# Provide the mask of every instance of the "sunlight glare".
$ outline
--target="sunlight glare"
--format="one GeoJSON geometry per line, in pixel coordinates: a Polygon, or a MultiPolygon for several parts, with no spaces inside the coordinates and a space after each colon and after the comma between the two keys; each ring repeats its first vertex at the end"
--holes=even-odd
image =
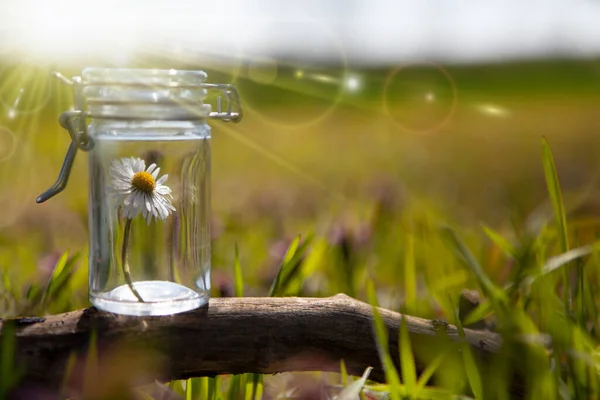
{"type": "Polygon", "coordinates": [[[325,83],[337,83],[338,80],[335,78],[334,77],[323,74],[312,74],[311,78],[316,81],[322,82],[325,83]]]}
{"type": "Polygon", "coordinates": [[[349,76],[345,81],[345,88],[350,92],[356,92],[361,89],[362,83],[360,79],[356,76],[349,76]]]}
{"type": "Polygon", "coordinates": [[[480,104],[476,106],[477,110],[481,113],[488,116],[493,117],[500,118],[507,117],[511,114],[509,110],[500,106],[493,104],[488,103],[486,104],[480,104]]]}
{"type": "Polygon", "coordinates": [[[33,57],[57,59],[61,60],[107,53],[114,53],[125,45],[131,44],[131,39],[135,32],[135,19],[127,18],[127,15],[135,15],[135,10],[131,6],[127,7],[127,3],[120,4],[110,1],[89,3],[87,7],[82,7],[81,1],[77,0],[47,1],[39,0],[33,0],[13,7],[11,21],[3,21],[14,33],[11,39],[22,54],[33,57]]]}

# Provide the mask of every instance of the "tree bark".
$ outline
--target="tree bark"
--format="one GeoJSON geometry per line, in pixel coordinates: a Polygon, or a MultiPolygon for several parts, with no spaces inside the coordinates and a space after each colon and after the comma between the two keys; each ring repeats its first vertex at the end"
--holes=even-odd
{"type": "MultiPolygon", "coordinates": [[[[326,298],[212,298],[208,306],[191,312],[163,317],[128,317],[102,312],[92,308],[42,318],[19,319],[11,320],[16,331],[16,363],[25,367],[25,379],[48,383],[62,382],[71,353],[84,355],[88,350],[92,330],[96,335],[100,362],[106,348],[116,343],[127,343],[158,355],[161,362],[160,371],[145,377],[150,381],[156,379],[180,379],[195,376],[212,376],[220,374],[256,373],[270,374],[291,371],[339,371],[339,360],[344,359],[349,373],[359,375],[369,366],[375,367],[369,378],[379,381],[384,381],[384,372],[380,363],[373,326],[373,311],[371,306],[343,295],[326,298]]],[[[427,364],[427,354],[435,353],[442,342],[447,346],[466,340],[483,363],[501,348],[501,339],[497,333],[465,329],[465,338],[460,337],[456,327],[440,321],[405,316],[415,356],[416,371],[421,371],[427,364]]],[[[402,316],[398,313],[379,308],[380,312],[388,331],[390,353],[398,366],[399,353],[398,338],[402,316]]],[[[0,325],[3,336],[7,330],[8,319],[0,325]]]]}

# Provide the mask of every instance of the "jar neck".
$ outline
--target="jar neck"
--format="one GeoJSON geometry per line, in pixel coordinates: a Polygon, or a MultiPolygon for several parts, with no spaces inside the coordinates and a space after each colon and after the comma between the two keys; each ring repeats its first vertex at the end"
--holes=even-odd
{"type": "Polygon", "coordinates": [[[164,137],[193,136],[210,137],[210,127],[205,120],[186,121],[186,120],[169,121],[161,120],[129,120],[97,119],[92,121],[88,128],[88,132],[92,137],[105,136],[117,137],[148,136],[164,137]]]}

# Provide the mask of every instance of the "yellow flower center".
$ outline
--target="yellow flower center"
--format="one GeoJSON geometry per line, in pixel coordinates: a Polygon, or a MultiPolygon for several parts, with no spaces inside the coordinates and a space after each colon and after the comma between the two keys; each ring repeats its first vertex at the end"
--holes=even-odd
{"type": "Polygon", "coordinates": [[[141,191],[147,193],[152,193],[156,186],[155,180],[151,174],[143,171],[135,173],[131,181],[132,186],[141,191]]]}

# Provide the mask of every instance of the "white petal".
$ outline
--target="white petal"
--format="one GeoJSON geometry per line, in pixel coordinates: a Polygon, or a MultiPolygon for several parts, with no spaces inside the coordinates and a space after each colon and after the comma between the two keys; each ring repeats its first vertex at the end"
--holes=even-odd
{"type": "Polygon", "coordinates": [[[162,184],[163,184],[167,181],[168,177],[168,174],[166,174],[164,175],[156,181],[157,185],[162,184]]]}
{"type": "Polygon", "coordinates": [[[124,189],[116,188],[111,188],[109,193],[115,196],[124,197],[131,193],[131,189],[129,188],[122,188],[124,189]]]}
{"type": "Polygon", "coordinates": [[[133,169],[132,171],[129,167],[128,169],[120,169],[114,172],[115,179],[126,181],[130,181],[134,174],[133,173],[133,169]]]}
{"type": "Polygon", "coordinates": [[[125,180],[126,179],[130,180],[134,175],[133,167],[129,164],[125,166],[122,171],[122,176],[125,180]]]}
{"type": "Polygon", "coordinates": [[[160,168],[158,168],[152,173],[153,179],[154,177],[155,181],[160,171],[160,168]]]}
{"type": "Polygon", "coordinates": [[[133,198],[133,202],[132,204],[134,208],[138,208],[138,207],[143,200],[143,195],[140,194],[140,192],[136,192],[133,198]]]}
{"type": "Polygon", "coordinates": [[[155,187],[155,192],[162,195],[166,195],[171,193],[171,189],[170,188],[166,186],[161,184],[157,184],[156,189],[155,187]]]}
{"type": "Polygon", "coordinates": [[[137,192],[131,192],[124,200],[124,204],[125,206],[129,206],[135,197],[135,196],[137,192]]]}
{"type": "Polygon", "coordinates": [[[132,211],[133,215],[132,217],[136,217],[143,212],[144,208],[143,207],[143,202],[141,202],[136,206],[138,207],[133,207],[132,211]]]}
{"type": "Polygon", "coordinates": [[[161,219],[166,219],[166,218],[169,214],[169,209],[168,211],[167,204],[169,203],[165,203],[164,199],[159,196],[155,196],[155,203],[158,211],[159,211],[161,219]]]}
{"type": "Polygon", "coordinates": [[[165,195],[159,194],[158,195],[160,200],[162,204],[163,204],[166,206],[171,206],[171,203],[170,198],[173,196],[170,196],[170,194],[165,195]]]}
{"type": "Polygon", "coordinates": [[[155,209],[155,213],[156,217],[160,218],[161,220],[165,218],[164,216],[165,212],[164,208],[163,207],[159,201],[155,201],[154,203],[155,209]]]}
{"type": "Polygon", "coordinates": [[[145,167],[145,163],[143,159],[137,158],[137,159],[132,157],[132,161],[133,171],[137,173],[137,172],[141,172],[144,171],[145,167]]]}
{"type": "Polygon", "coordinates": [[[122,190],[127,190],[125,189],[131,190],[131,186],[129,182],[118,180],[114,180],[113,183],[112,188],[122,190]]]}
{"type": "Polygon", "coordinates": [[[175,207],[169,202],[164,203],[164,204],[167,209],[168,214],[173,213],[171,212],[176,211],[175,207]]]}
{"type": "Polygon", "coordinates": [[[124,170],[128,170],[132,168],[133,166],[133,162],[131,158],[125,158],[121,160],[121,163],[120,168],[124,170]]]}

